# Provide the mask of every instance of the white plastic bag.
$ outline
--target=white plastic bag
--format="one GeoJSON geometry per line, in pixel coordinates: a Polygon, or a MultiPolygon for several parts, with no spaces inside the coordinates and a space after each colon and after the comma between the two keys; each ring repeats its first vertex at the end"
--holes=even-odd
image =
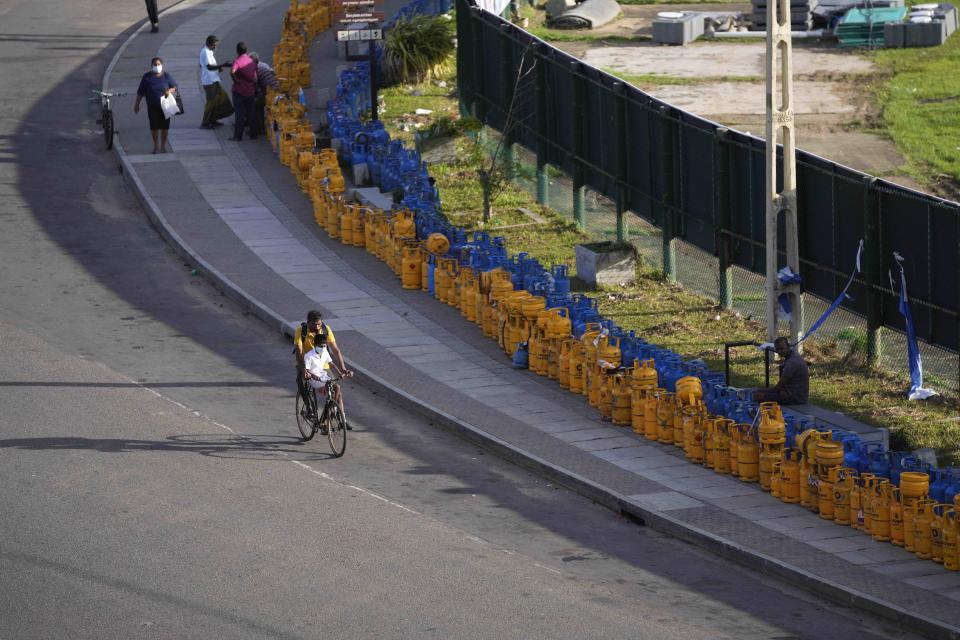
{"type": "Polygon", "coordinates": [[[167,94],[169,95],[162,96],[160,102],[161,107],[164,114],[167,119],[176,114],[179,113],[179,108],[173,94],[167,94]]]}

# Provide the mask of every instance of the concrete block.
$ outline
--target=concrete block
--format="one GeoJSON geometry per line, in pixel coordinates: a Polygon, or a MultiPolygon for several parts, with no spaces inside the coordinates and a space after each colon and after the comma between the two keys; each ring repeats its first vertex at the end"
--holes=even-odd
{"type": "Polygon", "coordinates": [[[577,277],[592,287],[600,285],[616,285],[622,283],[630,284],[634,282],[637,260],[635,252],[632,248],[621,247],[609,242],[578,245],[575,248],[577,277]]]}

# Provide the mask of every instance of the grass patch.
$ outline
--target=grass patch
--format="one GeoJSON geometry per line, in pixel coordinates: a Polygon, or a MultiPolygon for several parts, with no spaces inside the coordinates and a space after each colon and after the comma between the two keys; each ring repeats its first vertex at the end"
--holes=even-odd
{"type": "Polygon", "coordinates": [[[640,42],[648,42],[652,38],[648,36],[621,36],[605,34],[597,34],[586,31],[550,29],[542,26],[531,26],[527,30],[536,37],[548,42],[593,42],[610,45],[627,44],[634,44],[640,42]]]}
{"type": "Polygon", "coordinates": [[[882,72],[882,80],[876,88],[877,99],[882,112],[879,126],[882,132],[890,137],[907,160],[904,171],[922,184],[928,185],[945,180],[952,183],[954,192],[960,192],[960,72],[960,34],[955,32],[941,47],[880,50],[872,53],[873,59],[882,72]]]}
{"type": "Polygon", "coordinates": [[[757,76],[739,76],[733,75],[702,77],[681,77],[658,74],[641,74],[637,75],[627,74],[611,68],[602,68],[603,71],[638,87],[651,86],[680,85],[699,85],[711,83],[728,82],[757,83],[764,82],[764,78],[757,76]]]}

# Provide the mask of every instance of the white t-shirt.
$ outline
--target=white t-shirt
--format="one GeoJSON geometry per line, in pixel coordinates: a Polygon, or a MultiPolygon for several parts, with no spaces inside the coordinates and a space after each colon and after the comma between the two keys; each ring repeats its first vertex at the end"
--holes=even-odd
{"type": "Polygon", "coordinates": [[[317,387],[330,380],[329,369],[331,357],[326,346],[312,349],[304,355],[304,368],[316,379],[310,381],[312,386],[317,387]]]}
{"type": "Polygon", "coordinates": [[[219,72],[207,68],[207,65],[217,65],[213,50],[205,46],[200,50],[199,64],[201,69],[201,73],[200,77],[202,85],[208,85],[219,82],[219,72]]]}

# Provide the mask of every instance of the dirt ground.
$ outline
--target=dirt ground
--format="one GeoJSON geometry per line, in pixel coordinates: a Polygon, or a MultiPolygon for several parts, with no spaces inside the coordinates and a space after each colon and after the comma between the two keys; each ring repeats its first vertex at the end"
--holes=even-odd
{"type": "MultiPolygon", "coordinates": [[[[605,44],[601,42],[562,42],[554,44],[596,67],[636,76],[660,75],[685,80],[683,84],[661,84],[653,81],[641,83],[640,88],[664,101],[717,122],[764,137],[765,107],[764,67],[766,54],[764,41],[732,42],[699,41],[687,46],[665,46],[642,40],[634,44],[605,44]]],[[[795,41],[793,50],[794,66],[794,96],[798,146],[812,153],[911,188],[920,189],[914,181],[897,173],[904,159],[890,140],[862,129],[877,113],[862,87],[875,71],[872,61],[854,51],[840,49],[830,42],[795,41]]],[[[652,21],[659,11],[707,10],[711,12],[750,12],[750,4],[622,5],[623,17],[593,32],[600,35],[634,36],[650,35],[652,21]]]]}

